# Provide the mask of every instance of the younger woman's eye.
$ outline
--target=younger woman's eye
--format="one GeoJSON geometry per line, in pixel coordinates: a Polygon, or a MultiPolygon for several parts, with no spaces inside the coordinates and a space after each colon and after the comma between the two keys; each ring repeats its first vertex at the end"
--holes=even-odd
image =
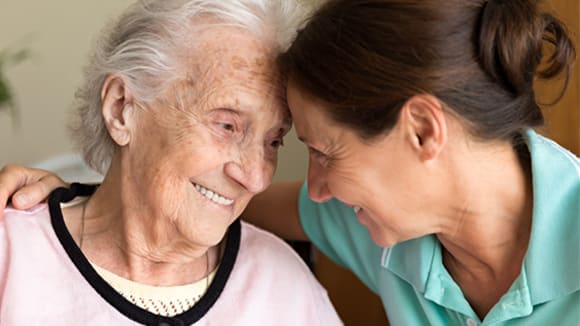
{"type": "Polygon", "coordinates": [[[312,155],[314,160],[315,160],[321,165],[325,167],[328,165],[329,161],[329,157],[325,154],[313,148],[309,147],[308,150],[311,155],[312,155]]]}
{"type": "Polygon", "coordinates": [[[311,147],[308,147],[308,151],[313,155],[316,157],[325,157],[326,155],[318,150],[311,147]]]}

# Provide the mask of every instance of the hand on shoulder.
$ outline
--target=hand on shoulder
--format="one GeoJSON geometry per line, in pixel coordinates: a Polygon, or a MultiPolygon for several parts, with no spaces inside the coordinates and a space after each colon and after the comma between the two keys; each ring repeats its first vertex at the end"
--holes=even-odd
{"type": "Polygon", "coordinates": [[[68,187],[68,184],[61,179],[55,174],[46,170],[30,168],[24,166],[12,164],[8,164],[0,170],[0,219],[4,209],[10,200],[14,207],[20,209],[27,209],[45,200],[53,189],[60,187],[68,187]]]}

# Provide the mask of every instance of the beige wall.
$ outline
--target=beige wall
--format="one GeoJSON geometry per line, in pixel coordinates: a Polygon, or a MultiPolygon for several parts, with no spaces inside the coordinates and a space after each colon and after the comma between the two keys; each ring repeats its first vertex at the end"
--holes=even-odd
{"type": "Polygon", "coordinates": [[[31,163],[70,149],[71,145],[66,130],[67,116],[74,90],[80,79],[82,67],[91,44],[98,31],[111,14],[128,4],[128,0],[103,0],[97,1],[81,0],[30,1],[14,0],[1,0],[0,5],[0,48],[26,46],[33,52],[33,57],[24,63],[6,70],[7,77],[11,83],[20,107],[21,123],[20,128],[14,128],[8,115],[4,111],[0,115],[0,165],[8,162],[31,163]]]}
{"type": "MultiPolygon", "coordinates": [[[[67,133],[66,126],[74,91],[81,77],[81,72],[92,43],[102,26],[132,1],[128,0],[58,0],[52,1],[0,0],[0,49],[10,46],[15,47],[22,45],[31,49],[34,55],[31,59],[17,66],[7,69],[6,73],[20,105],[21,127],[14,128],[6,112],[0,112],[0,166],[9,163],[31,164],[71,150],[72,146],[67,133]]],[[[292,135],[282,151],[277,179],[300,178],[304,173],[306,165],[305,151],[292,135]]]]}

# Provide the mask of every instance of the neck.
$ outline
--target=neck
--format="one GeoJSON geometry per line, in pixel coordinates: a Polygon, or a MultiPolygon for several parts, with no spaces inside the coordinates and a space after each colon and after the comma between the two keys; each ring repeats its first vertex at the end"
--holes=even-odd
{"type": "Polygon", "coordinates": [[[85,207],[75,207],[63,210],[65,221],[83,253],[91,262],[120,276],[144,284],[166,286],[188,284],[203,278],[216,268],[220,258],[219,246],[208,247],[200,246],[183,237],[170,221],[154,214],[154,210],[148,208],[147,204],[139,201],[137,190],[127,186],[130,182],[123,182],[123,177],[113,173],[116,169],[112,168],[93,196],[84,203],[85,207]]]}
{"type": "Polygon", "coordinates": [[[444,246],[452,253],[457,251],[456,257],[466,257],[461,261],[468,261],[472,258],[488,262],[492,265],[500,265],[513,260],[508,253],[502,258],[500,253],[517,248],[526,247],[530,232],[533,203],[532,185],[529,161],[521,159],[511,145],[506,143],[477,149],[471,149],[468,155],[470,159],[454,165],[450,171],[456,171],[450,180],[456,180],[450,190],[454,194],[448,202],[442,228],[438,235],[444,246]]]}
{"type": "Polygon", "coordinates": [[[459,171],[450,180],[457,180],[453,183],[453,202],[449,204],[442,228],[437,235],[443,247],[443,261],[451,276],[455,279],[478,314],[485,315],[508,289],[520,273],[522,264],[527,248],[530,235],[533,205],[531,173],[528,160],[520,158],[510,144],[497,144],[490,146],[470,146],[468,154],[469,160],[455,165],[452,171],[459,171]],[[482,288],[487,290],[482,294],[482,288]]]}

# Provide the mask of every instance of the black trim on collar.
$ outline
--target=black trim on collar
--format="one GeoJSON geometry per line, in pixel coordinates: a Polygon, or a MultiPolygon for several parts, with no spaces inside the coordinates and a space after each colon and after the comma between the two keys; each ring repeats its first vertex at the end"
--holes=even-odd
{"type": "Polygon", "coordinates": [[[234,266],[240,246],[241,236],[241,223],[239,219],[230,225],[227,235],[227,241],[222,259],[212,283],[200,300],[190,309],[178,315],[171,317],[167,317],[154,314],[139,307],[127,300],[98,275],[73,239],[65,225],[61,210],[60,203],[69,202],[77,196],[91,196],[98,186],[73,183],[70,189],[64,188],[55,189],[49,197],[48,202],[51,218],[51,222],[57,237],[73,263],[90,285],[110,304],[121,313],[134,321],[148,325],[190,325],[201,319],[217,301],[223,290],[229,278],[234,266]]]}

